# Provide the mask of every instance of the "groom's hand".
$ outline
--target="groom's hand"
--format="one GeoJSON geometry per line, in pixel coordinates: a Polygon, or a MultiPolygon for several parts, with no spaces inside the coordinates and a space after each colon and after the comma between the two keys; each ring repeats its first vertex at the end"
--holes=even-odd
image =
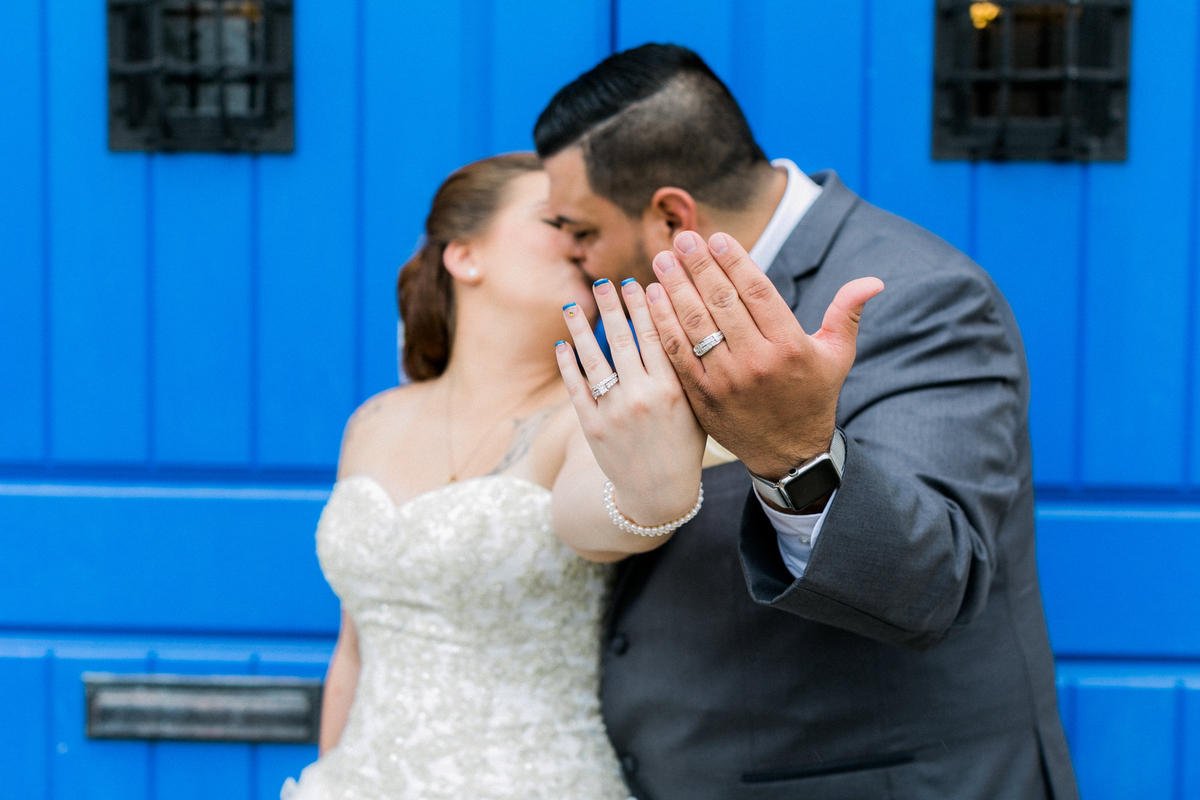
{"type": "Polygon", "coordinates": [[[839,392],[854,361],[859,320],[865,303],[884,288],[877,278],[861,278],[842,286],[827,311],[820,330],[809,337],[772,283],[732,237],[717,232],[706,244],[696,232],[684,231],[674,239],[674,251],[662,251],[654,260],[654,269],[662,284],[648,288],[649,309],[665,350],[687,394],[697,418],[711,436],[741,459],[751,471],[775,481],[791,468],[828,449],[832,440],[839,392]],[[701,357],[694,355],[693,346],[719,329],[726,339],[701,357]]]}

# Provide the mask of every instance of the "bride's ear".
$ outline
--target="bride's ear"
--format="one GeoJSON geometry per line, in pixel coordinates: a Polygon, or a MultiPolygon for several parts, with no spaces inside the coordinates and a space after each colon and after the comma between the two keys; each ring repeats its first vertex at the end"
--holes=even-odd
{"type": "Polygon", "coordinates": [[[455,280],[468,285],[477,285],[481,280],[481,271],[478,266],[476,254],[469,243],[464,241],[452,241],[445,249],[443,256],[443,262],[447,270],[455,280]]]}

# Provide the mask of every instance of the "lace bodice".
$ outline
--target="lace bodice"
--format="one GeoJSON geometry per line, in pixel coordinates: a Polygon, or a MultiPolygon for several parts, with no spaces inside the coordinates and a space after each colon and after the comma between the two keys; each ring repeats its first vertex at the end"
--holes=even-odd
{"type": "Polygon", "coordinates": [[[349,719],[338,745],[303,772],[300,782],[284,786],[284,800],[406,800],[410,798],[491,798],[622,799],[627,796],[598,712],[600,622],[606,587],[606,568],[580,559],[562,544],[551,527],[549,490],[512,476],[490,476],[452,484],[396,505],[376,481],[359,475],[337,483],[318,524],[317,547],[321,567],[356,625],[362,667],[349,719]]]}

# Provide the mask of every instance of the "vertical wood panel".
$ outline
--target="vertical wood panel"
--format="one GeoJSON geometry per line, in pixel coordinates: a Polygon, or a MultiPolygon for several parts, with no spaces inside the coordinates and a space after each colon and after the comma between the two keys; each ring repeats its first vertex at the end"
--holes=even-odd
{"type": "Polygon", "coordinates": [[[538,115],[558,89],[592,67],[608,54],[608,0],[582,0],[568,5],[548,0],[501,0],[494,10],[492,85],[492,151],[532,150],[532,131],[538,115]]]}
{"type": "Polygon", "coordinates": [[[154,303],[154,435],[156,460],[168,463],[197,464],[246,464],[250,457],[250,226],[250,157],[181,154],[156,157],[154,199],[155,298],[154,303]]]}
{"type": "Polygon", "coordinates": [[[147,349],[146,334],[146,158],[139,154],[107,152],[105,4],[72,4],[48,3],[49,40],[49,115],[52,306],[54,456],[63,460],[141,462],[146,456],[147,349]]]}
{"type": "MultiPolygon", "coordinates": [[[[809,172],[833,168],[850,188],[861,191],[864,179],[861,173],[863,74],[863,0],[834,3],[797,3],[784,0],[766,2],[760,30],[748,33],[755,47],[738,47],[739,62],[747,57],[747,51],[762,51],[759,99],[743,102],[758,141],[772,158],[789,157],[809,172]]],[[[754,91],[739,78],[734,89],[739,100],[754,91]]]]}
{"type": "Polygon", "coordinates": [[[714,72],[729,84],[734,69],[734,61],[738,54],[733,42],[734,4],[729,0],[697,0],[688,4],[685,9],[667,0],[642,0],[635,2],[619,2],[617,48],[623,50],[649,42],[680,44],[697,51],[714,72]]]}
{"type": "MultiPolygon", "coordinates": [[[[1200,43],[1193,56],[1196,62],[1193,73],[1197,76],[1193,88],[1192,162],[1188,178],[1190,198],[1188,241],[1188,292],[1186,313],[1188,337],[1185,360],[1187,399],[1185,415],[1186,456],[1188,460],[1186,472],[1192,490],[1200,488],[1200,318],[1200,231],[1200,43]]],[[[1200,42],[1200,20],[1196,20],[1196,40],[1200,42]]]]}
{"type": "Polygon", "coordinates": [[[31,648],[31,652],[18,656],[0,657],[0,684],[3,688],[4,701],[0,713],[0,763],[4,763],[3,778],[5,795],[14,798],[45,798],[49,785],[48,718],[47,711],[50,689],[44,648],[31,648]]]}
{"type": "Polygon", "coordinates": [[[413,251],[437,184],[459,164],[460,132],[465,123],[459,96],[462,37],[459,29],[461,10],[457,3],[368,3],[365,8],[364,43],[364,220],[363,338],[367,394],[395,385],[397,376],[395,281],[400,267],[413,251]],[[396,31],[420,30],[422,35],[410,37],[403,49],[395,47],[396,31]]]}
{"type": "Polygon", "coordinates": [[[1177,765],[1177,776],[1183,798],[1200,798],[1200,679],[1194,677],[1181,682],[1176,691],[1180,694],[1181,706],[1178,712],[1181,716],[1174,756],[1181,761],[1177,765]]]}
{"type": "MultiPolygon", "coordinates": [[[[349,3],[300,3],[295,6],[295,152],[288,156],[261,157],[261,262],[259,354],[259,456],[263,465],[325,467],[335,464],[341,430],[355,403],[355,188],[355,7],[349,3]]],[[[398,31],[396,42],[419,38],[398,31]]]]}
{"type": "Polygon", "coordinates": [[[1030,423],[1034,446],[1035,480],[1040,484],[1069,485],[1075,477],[1076,375],[1078,312],[1075,293],[1080,279],[1078,255],[1081,206],[1081,167],[1041,164],[984,164],[979,167],[978,233],[977,260],[993,276],[1013,308],[1021,328],[1027,352],[1032,388],[1030,423]]]}
{"type": "Polygon", "coordinates": [[[43,328],[42,303],[43,261],[43,205],[46,201],[43,184],[42,95],[42,11],[40,3],[21,3],[5,9],[5,45],[0,50],[0,108],[4,108],[5,122],[0,127],[0,286],[0,388],[0,460],[36,461],[43,457],[43,328]]]}
{"type": "Polygon", "coordinates": [[[149,800],[148,779],[152,765],[149,745],[139,741],[87,740],[84,734],[84,686],[80,675],[86,671],[121,672],[145,672],[145,657],[130,655],[110,658],[66,657],[55,660],[53,675],[53,772],[52,776],[53,800],[149,800]]]}
{"type": "Polygon", "coordinates": [[[1056,676],[1056,683],[1057,705],[1060,718],[1068,745],[1072,753],[1074,752],[1074,743],[1075,719],[1074,714],[1076,681],[1072,678],[1065,677],[1060,674],[1056,676]]]}
{"type": "Polygon", "coordinates": [[[1182,178],[1194,169],[1192,143],[1195,89],[1197,5],[1140,3],[1134,6],[1128,162],[1117,164],[1097,164],[1091,167],[1088,256],[1083,477],[1090,484],[1177,485],[1182,481],[1187,289],[1188,223],[1192,213],[1189,181],[1182,178]]]}
{"type": "Polygon", "coordinates": [[[1081,680],[1076,688],[1076,727],[1072,750],[1081,796],[1093,800],[1174,800],[1175,692],[1169,681],[1159,681],[1143,686],[1097,680],[1081,680]]]}
{"type": "Polygon", "coordinates": [[[963,162],[933,162],[931,156],[932,81],[934,16],[931,4],[874,2],[871,7],[870,58],[875,67],[870,80],[867,170],[870,176],[870,201],[924,226],[961,249],[970,251],[970,166],[963,162]]]}
{"type": "MultiPolygon", "coordinates": [[[[152,778],[152,794],[155,800],[209,800],[215,798],[234,800],[252,800],[251,746],[247,744],[208,742],[201,744],[182,742],[160,742],[155,744],[155,768],[152,778]]],[[[197,658],[161,658],[154,660],[155,671],[170,674],[231,675],[248,673],[247,661],[210,660],[201,655],[197,658]]]]}

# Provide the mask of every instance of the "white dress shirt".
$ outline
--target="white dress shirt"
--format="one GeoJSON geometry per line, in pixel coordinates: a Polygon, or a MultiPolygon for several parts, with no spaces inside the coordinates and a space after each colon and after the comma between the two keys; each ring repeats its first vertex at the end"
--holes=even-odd
{"type": "MultiPolygon", "coordinates": [[[[797,224],[823,190],[790,160],[781,158],[773,161],[772,166],[787,168],[788,179],[784,195],[763,232],[749,252],[750,258],[764,270],[768,270],[797,224]]],[[[822,513],[802,515],[784,513],[771,507],[756,493],[758,499],[776,531],[778,544],[783,562],[793,576],[799,579],[805,571],[811,551],[826,516],[836,494],[836,489],[822,513]]]]}

